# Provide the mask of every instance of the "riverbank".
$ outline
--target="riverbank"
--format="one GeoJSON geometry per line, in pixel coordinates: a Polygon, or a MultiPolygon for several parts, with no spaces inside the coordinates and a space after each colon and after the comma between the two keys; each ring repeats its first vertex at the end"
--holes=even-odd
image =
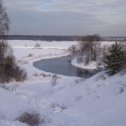
{"type": "Polygon", "coordinates": [[[92,70],[96,70],[97,69],[97,65],[95,61],[91,62],[87,65],[86,65],[83,63],[78,63],[76,58],[74,58],[71,63],[73,66],[83,69],[92,70]]]}
{"type": "MultiPolygon", "coordinates": [[[[95,61],[93,61],[86,65],[82,62],[83,63],[78,63],[76,56],[72,61],[71,64],[76,67],[83,69],[92,70],[97,70],[98,68],[98,63],[95,61]]],[[[112,42],[104,41],[102,41],[100,44],[103,49],[107,47],[107,48],[111,46],[111,45],[115,43],[115,42],[110,41],[112,42]]],[[[103,68],[103,66],[100,66],[100,68],[103,68]]]]}
{"type": "Polygon", "coordinates": [[[10,39],[9,44],[13,47],[14,53],[14,54],[16,57],[18,64],[22,66],[22,68],[23,68],[27,71],[28,75],[28,81],[33,81],[37,80],[37,82],[39,78],[34,75],[48,74],[50,74],[46,72],[41,70],[40,70],[34,67],[33,64],[36,60],[37,61],[44,59],[49,59],[59,57],[65,56],[69,55],[69,52],[67,50],[71,45],[76,44],[76,41],[69,42],[63,41],[65,42],[54,42],[32,41],[22,41],[18,40],[12,41],[10,39]],[[36,45],[39,45],[37,48],[36,45]]]}

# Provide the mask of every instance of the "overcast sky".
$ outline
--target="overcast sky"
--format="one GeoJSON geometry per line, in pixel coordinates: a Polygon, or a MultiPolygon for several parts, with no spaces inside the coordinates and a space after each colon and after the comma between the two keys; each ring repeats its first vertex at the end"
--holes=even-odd
{"type": "Polygon", "coordinates": [[[101,35],[126,35],[126,0],[4,0],[5,2],[4,3],[7,9],[8,14],[11,21],[11,25],[10,34],[22,34],[43,35],[83,35],[97,33],[101,35]]]}

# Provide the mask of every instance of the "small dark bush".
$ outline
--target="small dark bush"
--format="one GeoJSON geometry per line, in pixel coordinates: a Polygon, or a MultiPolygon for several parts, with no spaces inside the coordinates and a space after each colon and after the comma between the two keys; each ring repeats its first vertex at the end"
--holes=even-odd
{"type": "Polygon", "coordinates": [[[15,66],[15,70],[14,68],[15,72],[14,77],[16,81],[21,81],[22,83],[25,79],[26,81],[27,76],[27,72],[26,74],[25,70],[21,69],[17,66],[15,66]]]}
{"type": "Polygon", "coordinates": [[[26,112],[22,114],[17,120],[21,122],[29,125],[30,126],[38,126],[39,124],[44,122],[44,118],[43,120],[40,116],[41,115],[35,112],[29,113],[30,112],[26,112]]]}
{"type": "Polygon", "coordinates": [[[34,47],[37,48],[41,47],[42,46],[38,43],[36,43],[34,47]]]}
{"type": "Polygon", "coordinates": [[[52,75],[52,86],[55,86],[57,82],[58,76],[56,75],[52,75]]]}
{"type": "Polygon", "coordinates": [[[34,55],[32,54],[28,54],[28,57],[32,57],[34,55]]]}

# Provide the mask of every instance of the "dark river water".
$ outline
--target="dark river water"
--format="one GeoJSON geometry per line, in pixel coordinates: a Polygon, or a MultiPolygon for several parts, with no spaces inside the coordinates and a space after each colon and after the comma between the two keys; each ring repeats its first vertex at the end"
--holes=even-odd
{"type": "Polygon", "coordinates": [[[50,59],[46,59],[38,61],[33,63],[34,66],[39,69],[44,71],[49,72],[56,74],[59,74],[67,76],[82,77],[86,78],[90,77],[96,73],[96,71],[95,70],[91,71],[75,67],[76,66],[71,65],[71,58],[72,60],[71,56],[65,56],[63,57],[50,59]]]}

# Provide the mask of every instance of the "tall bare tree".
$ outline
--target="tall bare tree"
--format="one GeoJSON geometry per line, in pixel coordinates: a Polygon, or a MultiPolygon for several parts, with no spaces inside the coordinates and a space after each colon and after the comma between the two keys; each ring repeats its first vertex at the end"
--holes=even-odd
{"type": "Polygon", "coordinates": [[[6,11],[5,7],[3,5],[3,0],[0,0],[0,37],[1,35],[0,42],[0,83],[3,83],[11,81],[13,79],[15,79],[17,81],[23,81],[25,80],[27,75],[26,72],[21,69],[20,68],[16,63],[15,58],[13,55],[13,51],[9,44],[6,41],[3,37],[3,36],[7,34],[9,30],[9,19],[7,14],[6,11]]]}
{"type": "Polygon", "coordinates": [[[0,0],[0,35],[4,35],[7,34],[7,33],[9,29],[9,19],[7,14],[6,11],[5,7],[3,5],[3,0],[0,0]]]}
{"type": "Polygon", "coordinates": [[[86,35],[88,36],[84,36],[80,42],[80,54],[83,56],[85,56],[85,63],[88,64],[90,60],[91,61],[96,61],[96,59],[97,57],[100,44],[99,42],[101,39],[99,35],[86,35]]]}

